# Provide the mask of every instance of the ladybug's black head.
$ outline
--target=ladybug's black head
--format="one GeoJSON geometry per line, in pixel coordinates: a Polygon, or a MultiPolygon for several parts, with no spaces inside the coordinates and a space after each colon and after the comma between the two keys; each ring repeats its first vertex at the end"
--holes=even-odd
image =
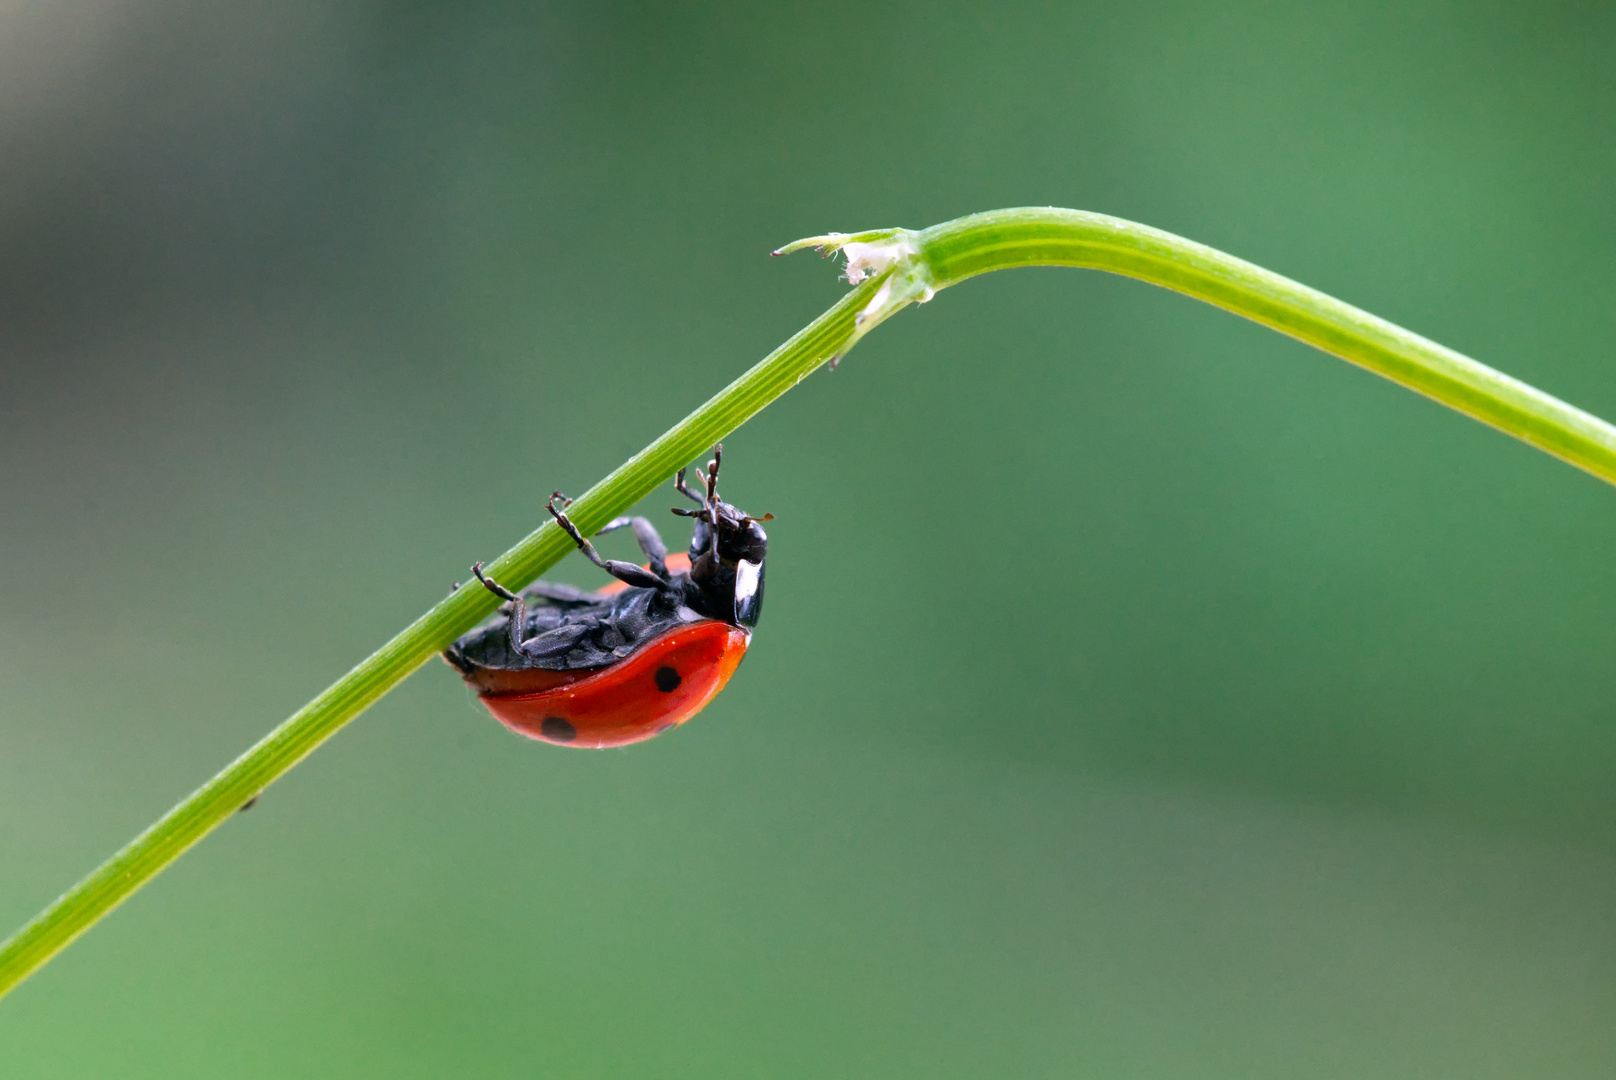
{"type": "Polygon", "coordinates": [[[767,537],[761,523],[772,519],[772,515],[754,518],[718,497],[716,483],[721,457],[721,445],[716,445],[705,475],[697,471],[706,493],[699,496],[685,485],[685,469],[676,478],[676,488],[702,506],[697,510],[675,508],[673,513],[695,519],[689,555],[691,562],[690,580],[698,595],[694,598],[706,615],[746,627],[755,626],[761,610],[767,537]]]}

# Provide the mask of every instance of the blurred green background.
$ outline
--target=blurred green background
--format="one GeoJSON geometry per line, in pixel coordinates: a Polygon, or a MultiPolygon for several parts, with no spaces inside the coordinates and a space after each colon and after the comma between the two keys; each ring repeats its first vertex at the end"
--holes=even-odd
{"type": "MultiPolygon", "coordinates": [[[[1615,491],[1522,445],[1292,341],[1175,295],[1100,274],[1053,270],[990,276],[904,314],[727,440],[726,494],[774,515],[768,605],[748,664],[697,722],[647,746],[597,753],[557,750],[506,734],[441,664],[421,672],[0,1005],[0,1072],[7,1077],[1609,1077],[1616,1068],[1615,491]]],[[[763,253],[802,234],[934,221],[997,206],[1049,203],[1114,213],[1185,234],[1336,294],[1607,416],[1616,416],[1616,15],[1612,4],[347,5],[95,0],[0,7],[0,919],[6,933],[540,518],[544,493],[585,488],[829,304],[842,290],[827,263],[763,253]]],[[[644,504],[682,547],[666,491],[644,504]]],[[[555,576],[601,581],[576,558],[555,576]]]]}

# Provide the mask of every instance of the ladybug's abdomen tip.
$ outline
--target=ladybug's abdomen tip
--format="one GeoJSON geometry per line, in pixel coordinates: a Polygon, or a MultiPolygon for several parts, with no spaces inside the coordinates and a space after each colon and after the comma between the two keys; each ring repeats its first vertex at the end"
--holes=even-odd
{"type": "Polygon", "coordinates": [[[527,693],[483,693],[482,700],[496,718],[518,733],[553,744],[583,748],[609,748],[644,741],[680,725],[701,710],[726,685],[749,644],[750,632],[723,622],[708,620],[675,628],[652,640],[624,661],[565,684],[527,693]]]}

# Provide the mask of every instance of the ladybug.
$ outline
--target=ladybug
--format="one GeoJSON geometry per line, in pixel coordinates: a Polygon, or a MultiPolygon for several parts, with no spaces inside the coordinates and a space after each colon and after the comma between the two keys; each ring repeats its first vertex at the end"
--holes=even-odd
{"type": "Polygon", "coordinates": [[[689,555],[669,557],[657,530],[644,517],[618,517],[599,532],[631,527],[649,562],[644,566],[602,558],[563,511],[571,502],[557,491],[546,508],[589,560],[618,580],[593,593],[555,582],[536,581],[518,596],[483,574],[481,562],[471,568],[480,583],[507,602],[495,618],[458,639],[443,653],[499,721],[520,734],[558,745],[591,748],[623,746],[656,737],[693,717],[725,686],[746,652],[762,605],[767,537],[761,524],[773,515],[753,518],[718,497],[717,484],[722,447],[716,445],[705,475],[695,472],[704,494],[687,487],[684,468],[675,477],[675,490],[698,504],[699,509],[673,508],[674,514],[695,519],[689,555]]]}

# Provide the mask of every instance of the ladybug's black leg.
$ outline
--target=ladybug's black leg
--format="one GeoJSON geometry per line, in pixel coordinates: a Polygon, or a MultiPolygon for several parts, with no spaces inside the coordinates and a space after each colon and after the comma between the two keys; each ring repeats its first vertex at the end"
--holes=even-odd
{"type": "MultiPolygon", "coordinates": [[[[508,638],[510,646],[518,655],[522,654],[522,633],[526,623],[526,604],[522,598],[483,574],[481,562],[472,565],[472,572],[481,583],[491,592],[512,604],[508,619],[508,638]]],[[[449,661],[454,664],[454,660],[449,661]]]]}
{"type": "MultiPolygon", "coordinates": [[[[699,505],[704,505],[706,496],[696,494],[687,484],[685,480],[687,469],[682,467],[676,475],[675,482],[676,490],[699,505]]],[[[697,479],[702,483],[705,490],[705,479],[699,468],[696,473],[697,479]]]]}
{"type": "Polygon", "coordinates": [[[669,577],[666,565],[667,549],[654,527],[646,518],[637,516],[632,517],[624,516],[615,519],[598,531],[600,535],[627,526],[632,528],[639,545],[648,558],[651,571],[664,581],[669,577]]]}
{"type": "Polygon", "coordinates": [[[616,560],[603,560],[590,542],[583,537],[564,512],[557,508],[556,501],[563,497],[557,492],[547,504],[547,509],[590,561],[630,586],[659,589],[668,587],[668,582],[655,574],[635,564],[616,560]]]}
{"type": "MultiPolygon", "coordinates": [[[[509,645],[513,652],[530,660],[539,660],[563,654],[575,646],[580,638],[589,632],[589,626],[584,624],[564,626],[539,634],[527,640],[521,638],[526,626],[526,606],[524,598],[514,594],[483,574],[479,563],[473,566],[473,572],[486,588],[511,604],[507,622],[509,645]]],[[[475,670],[468,664],[462,670],[469,675],[475,670]]],[[[452,663],[456,663],[447,650],[445,656],[452,663]]]]}
{"type": "Polygon", "coordinates": [[[722,443],[713,446],[714,459],[708,463],[706,475],[699,467],[694,475],[703,488],[703,495],[698,495],[688,486],[685,480],[687,469],[681,468],[675,477],[675,486],[678,491],[695,502],[703,505],[716,494],[716,478],[721,459],[722,443]]]}
{"type": "Polygon", "coordinates": [[[722,443],[713,445],[713,459],[707,465],[706,487],[709,499],[715,499],[717,495],[717,479],[721,461],[722,443]]]}
{"type": "Polygon", "coordinates": [[[520,600],[518,596],[484,574],[482,570],[483,563],[477,561],[471,568],[474,575],[489,591],[504,600],[512,602],[516,602],[520,600]]]}
{"type": "Polygon", "coordinates": [[[722,444],[718,443],[713,446],[713,459],[708,462],[704,484],[708,495],[705,507],[705,515],[711,528],[711,536],[710,559],[715,566],[719,563],[718,545],[719,537],[717,504],[717,481],[721,462],[722,444]]]}

